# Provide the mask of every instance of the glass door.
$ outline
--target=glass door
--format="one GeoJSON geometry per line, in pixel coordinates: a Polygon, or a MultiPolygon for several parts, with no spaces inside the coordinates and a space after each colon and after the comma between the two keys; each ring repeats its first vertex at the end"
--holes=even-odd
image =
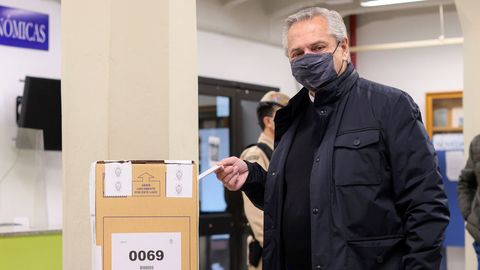
{"type": "MultiPolygon", "coordinates": [[[[206,78],[199,78],[199,159],[200,173],[207,169],[223,158],[234,155],[238,156],[246,145],[256,142],[261,131],[257,124],[256,109],[258,102],[267,91],[279,89],[274,88],[206,78]]],[[[240,270],[246,269],[246,237],[245,230],[246,220],[243,213],[243,200],[240,192],[232,192],[225,190],[222,184],[212,174],[201,180],[199,185],[200,199],[200,270],[219,270],[223,269],[240,270]]]]}

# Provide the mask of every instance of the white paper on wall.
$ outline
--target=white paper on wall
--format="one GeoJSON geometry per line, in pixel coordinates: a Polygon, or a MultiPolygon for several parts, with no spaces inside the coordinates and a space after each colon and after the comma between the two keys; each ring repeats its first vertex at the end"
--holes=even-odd
{"type": "Polygon", "coordinates": [[[432,139],[435,150],[462,150],[463,152],[464,146],[464,137],[462,133],[445,133],[443,134],[435,134],[432,139]]]}
{"type": "Polygon", "coordinates": [[[463,125],[464,119],[464,115],[463,108],[461,107],[455,107],[450,111],[452,112],[451,117],[452,123],[452,127],[462,127],[463,125]]]}
{"type": "Polygon", "coordinates": [[[458,181],[460,173],[463,168],[465,164],[463,151],[446,151],[445,156],[446,168],[446,172],[447,178],[451,181],[458,181]]]}

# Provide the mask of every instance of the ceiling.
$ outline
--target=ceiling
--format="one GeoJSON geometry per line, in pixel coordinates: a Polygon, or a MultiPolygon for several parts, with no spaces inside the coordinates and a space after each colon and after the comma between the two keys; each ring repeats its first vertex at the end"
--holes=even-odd
{"type": "Polygon", "coordinates": [[[343,16],[380,13],[392,12],[394,14],[410,13],[414,10],[439,10],[441,6],[450,7],[454,6],[455,0],[427,0],[409,3],[388,5],[375,7],[361,7],[360,2],[365,0],[196,0],[197,8],[197,28],[203,31],[215,33],[263,43],[275,46],[281,46],[281,36],[283,21],[287,16],[307,7],[318,6],[338,11],[343,16]]]}
{"type": "Polygon", "coordinates": [[[260,2],[264,12],[273,18],[283,18],[301,9],[312,6],[320,6],[338,11],[344,16],[355,14],[360,14],[370,12],[378,12],[383,11],[405,9],[426,7],[444,4],[453,4],[455,0],[426,0],[418,2],[400,4],[396,4],[376,7],[361,7],[360,2],[365,0],[220,0],[225,7],[232,8],[239,6],[252,1],[260,2]]]}

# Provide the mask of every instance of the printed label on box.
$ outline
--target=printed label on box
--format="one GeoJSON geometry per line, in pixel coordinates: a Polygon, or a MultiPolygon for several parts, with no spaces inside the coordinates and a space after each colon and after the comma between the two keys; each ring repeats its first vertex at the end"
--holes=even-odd
{"type": "Polygon", "coordinates": [[[112,269],[119,270],[129,270],[133,269],[158,270],[162,269],[177,270],[181,269],[181,232],[162,232],[160,233],[112,233],[112,269]]]}
{"type": "Polygon", "coordinates": [[[131,162],[126,162],[124,163],[106,163],[105,166],[104,194],[105,197],[121,197],[132,196],[132,166],[131,162]]]}
{"type": "Polygon", "coordinates": [[[192,192],[193,174],[192,176],[193,165],[175,164],[167,164],[166,181],[166,197],[191,198],[192,198],[192,192]]]}
{"type": "Polygon", "coordinates": [[[160,196],[160,180],[155,180],[154,176],[146,172],[145,172],[137,176],[135,180],[134,178],[133,185],[133,196],[140,197],[156,196],[160,196]]]}

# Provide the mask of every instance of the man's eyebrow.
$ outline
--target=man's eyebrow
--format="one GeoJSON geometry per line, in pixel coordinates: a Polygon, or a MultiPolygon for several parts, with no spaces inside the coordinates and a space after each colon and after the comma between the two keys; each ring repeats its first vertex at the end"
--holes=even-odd
{"type": "Polygon", "coordinates": [[[309,47],[312,47],[320,45],[327,46],[328,46],[328,43],[327,43],[323,41],[317,41],[315,42],[310,44],[309,47]]]}
{"type": "Polygon", "coordinates": [[[299,48],[294,48],[290,50],[289,54],[293,53],[294,52],[299,52],[303,51],[299,48]]]}

